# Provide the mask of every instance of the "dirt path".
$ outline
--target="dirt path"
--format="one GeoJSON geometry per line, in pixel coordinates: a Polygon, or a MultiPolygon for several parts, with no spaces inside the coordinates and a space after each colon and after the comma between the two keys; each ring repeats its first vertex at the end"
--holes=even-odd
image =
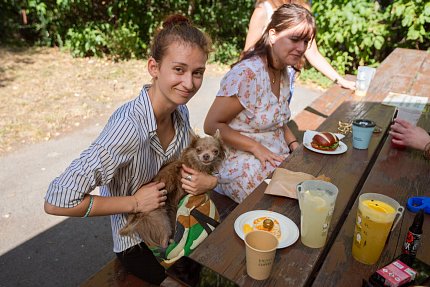
{"type": "MultiPolygon", "coordinates": [[[[102,59],[88,58],[73,58],[66,52],[62,52],[56,48],[37,48],[14,50],[0,47],[0,156],[13,151],[25,144],[36,143],[49,140],[60,136],[90,122],[95,117],[108,117],[119,104],[135,97],[143,84],[150,81],[146,68],[146,60],[132,60],[124,62],[114,62],[102,59]]],[[[227,68],[216,65],[208,65],[207,74],[211,75],[224,74],[227,68]]]]}

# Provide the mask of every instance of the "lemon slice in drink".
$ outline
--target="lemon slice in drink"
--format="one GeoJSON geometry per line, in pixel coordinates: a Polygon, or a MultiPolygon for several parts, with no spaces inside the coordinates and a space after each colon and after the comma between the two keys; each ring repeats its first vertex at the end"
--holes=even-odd
{"type": "Polygon", "coordinates": [[[378,200],[367,200],[363,201],[363,204],[376,211],[381,212],[386,214],[390,214],[395,213],[395,209],[391,206],[388,204],[378,200]]]}
{"type": "Polygon", "coordinates": [[[307,191],[305,193],[305,200],[310,202],[314,207],[316,211],[323,211],[327,206],[326,202],[323,198],[312,194],[311,192],[307,191]]]}
{"type": "Polygon", "coordinates": [[[327,207],[326,201],[323,198],[319,197],[314,197],[314,199],[316,211],[325,211],[327,207]]]}

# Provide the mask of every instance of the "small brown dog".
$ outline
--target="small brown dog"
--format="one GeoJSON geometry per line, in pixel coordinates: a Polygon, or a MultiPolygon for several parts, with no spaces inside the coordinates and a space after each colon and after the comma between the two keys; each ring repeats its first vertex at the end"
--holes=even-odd
{"type": "Polygon", "coordinates": [[[134,233],[138,233],[142,240],[149,246],[160,246],[164,248],[168,246],[169,240],[173,235],[176,219],[176,213],[179,202],[186,194],[182,187],[180,169],[181,171],[182,164],[202,173],[211,174],[218,168],[225,156],[225,149],[218,129],[214,136],[201,137],[191,133],[191,142],[189,146],[181,152],[180,158],[163,166],[153,181],[165,183],[165,188],[167,191],[167,198],[165,207],[159,208],[147,214],[130,214],[127,219],[127,223],[120,231],[120,235],[128,235],[134,233]]]}

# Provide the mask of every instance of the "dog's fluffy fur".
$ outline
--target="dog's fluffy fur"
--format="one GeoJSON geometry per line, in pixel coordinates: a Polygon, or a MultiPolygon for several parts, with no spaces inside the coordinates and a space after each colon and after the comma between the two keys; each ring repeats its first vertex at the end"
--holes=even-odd
{"type": "Polygon", "coordinates": [[[176,219],[176,213],[179,202],[186,193],[182,187],[180,170],[183,164],[197,171],[208,174],[211,174],[216,171],[222,161],[225,157],[225,150],[218,129],[214,136],[200,137],[194,134],[191,135],[191,142],[189,146],[181,152],[180,158],[163,166],[153,181],[165,183],[165,188],[167,191],[167,198],[165,207],[157,209],[147,214],[129,214],[126,225],[120,230],[120,235],[128,235],[134,233],[138,233],[142,240],[149,246],[156,246],[167,247],[169,240],[173,235],[176,219]]]}

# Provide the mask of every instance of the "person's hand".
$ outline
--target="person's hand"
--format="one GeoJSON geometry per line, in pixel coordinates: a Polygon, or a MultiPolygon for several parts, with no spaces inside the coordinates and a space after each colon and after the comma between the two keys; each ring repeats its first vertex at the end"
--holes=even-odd
{"type": "Polygon", "coordinates": [[[273,167],[277,167],[284,159],[285,158],[272,152],[263,145],[259,143],[257,143],[252,151],[252,152],[256,158],[260,161],[263,167],[266,165],[266,162],[269,162],[273,167]]]}
{"type": "Polygon", "coordinates": [[[356,88],[356,83],[353,81],[346,80],[345,78],[339,78],[337,83],[343,88],[349,89],[351,90],[355,90],[356,88]]]}
{"type": "Polygon", "coordinates": [[[410,147],[420,150],[424,150],[426,144],[430,142],[430,135],[423,129],[417,126],[413,125],[407,121],[397,118],[396,117],[389,133],[393,136],[392,141],[393,143],[410,147]]]}
{"type": "Polygon", "coordinates": [[[160,207],[164,206],[167,198],[167,191],[164,189],[165,185],[163,182],[152,182],[142,186],[133,196],[136,202],[136,206],[134,212],[135,213],[148,213],[160,207]]]}
{"type": "Polygon", "coordinates": [[[214,189],[217,184],[217,178],[214,176],[199,172],[184,165],[182,165],[181,173],[181,177],[182,187],[186,192],[190,194],[197,195],[202,194],[208,191],[214,189]]]}

